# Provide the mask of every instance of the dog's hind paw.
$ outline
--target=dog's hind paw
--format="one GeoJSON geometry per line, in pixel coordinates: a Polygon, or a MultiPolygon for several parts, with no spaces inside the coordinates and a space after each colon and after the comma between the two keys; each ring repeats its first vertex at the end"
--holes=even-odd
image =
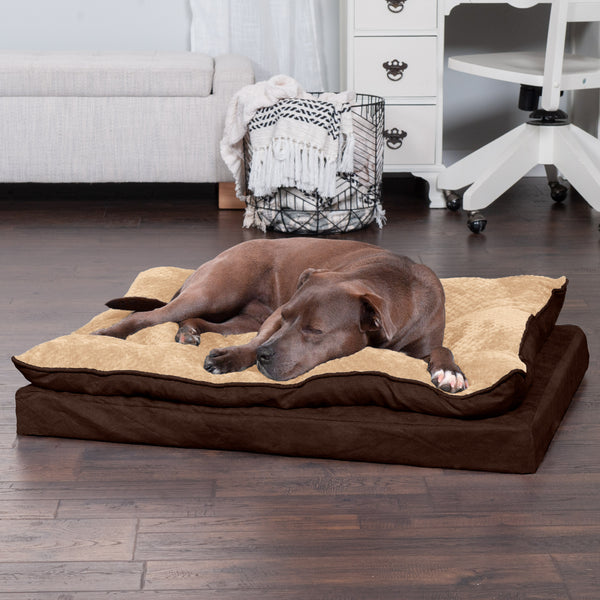
{"type": "Polygon", "coordinates": [[[181,344],[192,345],[199,346],[201,337],[199,333],[193,328],[185,324],[180,326],[178,331],[175,337],[175,341],[181,344]]]}
{"type": "Polygon", "coordinates": [[[466,390],[468,387],[468,380],[461,371],[447,370],[438,369],[431,374],[431,381],[437,388],[445,392],[454,393],[460,392],[466,390]]]}

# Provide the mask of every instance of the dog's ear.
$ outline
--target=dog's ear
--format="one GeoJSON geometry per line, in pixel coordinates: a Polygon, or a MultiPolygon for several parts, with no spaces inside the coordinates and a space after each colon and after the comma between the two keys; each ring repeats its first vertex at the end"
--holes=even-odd
{"type": "Polygon", "coordinates": [[[372,292],[361,293],[360,300],[361,304],[360,325],[361,331],[369,333],[380,332],[383,337],[387,340],[391,340],[394,332],[394,325],[389,310],[388,305],[382,297],[372,292]]]}
{"type": "Polygon", "coordinates": [[[297,290],[304,285],[311,275],[318,272],[323,272],[326,270],[324,269],[307,268],[307,269],[303,271],[299,277],[297,284],[297,290]]]}

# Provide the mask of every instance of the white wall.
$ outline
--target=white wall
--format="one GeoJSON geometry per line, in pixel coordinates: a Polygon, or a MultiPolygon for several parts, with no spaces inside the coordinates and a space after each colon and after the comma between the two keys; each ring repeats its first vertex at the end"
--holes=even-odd
{"type": "MultiPolygon", "coordinates": [[[[191,14],[187,0],[0,0],[0,49],[59,50],[165,50],[184,51],[190,49],[190,34],[191,14]]],[[[321,25],[324,31],[332,32],[325,38],[328,57],[326,68],[327,80],[334,90],[339,86],[338,23],[338,0],[329,0],[319,5],[321,25]]]]}
{"type": "Polygon", "coordinates": [[[64,50],[189,50],[189,29],[190,17],[187,0],[0,0],[0,49],[64,50]]]}

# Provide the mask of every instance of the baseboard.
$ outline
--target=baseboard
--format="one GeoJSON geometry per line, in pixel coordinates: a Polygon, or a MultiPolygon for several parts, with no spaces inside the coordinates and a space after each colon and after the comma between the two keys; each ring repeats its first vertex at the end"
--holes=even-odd
{"type": "Polygon", "coordinates": [[[245,208],[245,204],[238,199],[235,193],[235,182],[220,182],[218,185],[218,205],[219,209],[231,210],[230,209],[240,210],[245,208]]]}

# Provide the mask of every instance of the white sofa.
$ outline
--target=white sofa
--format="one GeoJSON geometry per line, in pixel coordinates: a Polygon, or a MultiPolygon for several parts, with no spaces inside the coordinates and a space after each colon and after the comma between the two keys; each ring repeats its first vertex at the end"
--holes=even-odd
{"type": "Polygon", "coordinates": [[[189,52],[118,53],[108,52],[23,52],[1,51],[0,59],[0,182],[225,182],[233,180],[218,151],[227,103],[236,90],[254,81],[250,60],[236,55],[211,56],[189,52]]]}

